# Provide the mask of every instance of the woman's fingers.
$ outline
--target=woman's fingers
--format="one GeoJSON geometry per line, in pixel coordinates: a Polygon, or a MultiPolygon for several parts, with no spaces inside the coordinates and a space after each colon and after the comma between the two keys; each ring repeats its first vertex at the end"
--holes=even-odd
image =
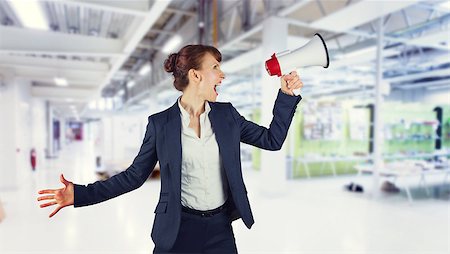
{"type": "Polygon", "coordinates": [[[286,76],[285,81],[286,79],[287,88],[291,89],[292,87],[296,85],[296,84],[300,79],[300,78],[294,70],[293,72],[292,72],[287,75],[286,76]]]}
{"type": "Polygon", "coordinates": [[[295,80],[289,81],[287,85],[288,89],[297,89],[303,86],[303,82],[297,77],[298,78],[293,79],[295,80]]]}
{"type": "Polygon", "coordinates": [[[303,82],[299,80],[296,81],[296,82],[292,84],[292,89],[297,89],[303,87],[303,82]]]}
{"type": "Polygon", "coordinates": [[[40,194],[57,194],[55,193],[59,190],[55,189],[48,189],[44,190],[41,190],[37,193],[40,194]]]}
{"type": "Polygon", "coordinates": [[[287,87],[290,89],[294,87],[299,85],[301,82],[299,79],[300,78],[295,78],[297,79],[292,80],[287,83],[287,87]]]}
{"type": "Polygon", "coordinates": [[[294,71],[282,76],[281,81],[281,90],[285,93],[291,95],[298,95],[300,91],[296,91],[294,94],[294,90],[297,90],[303,87],[303,83],[300,78],[296,71],[294,71]]]}
{"type": "Polygon", "coordinates": [[[46,204],[41,204],[40,207],[42,208],[54,205],[58,204],[57,203],[55,200],[54,202],[44,203],[46,204]]]}
{"type": "Polygon", "coordinates": [[[60,178],[61,183],[62,183],[66,186],[70,184],[70,182],[65,179],[63,173],[62,175],[61,173],[60,178]]]}
{"type": "Polygon", "coordinates": [[[53,217],[59,210],[63,208],[63,206],[58,206],[49,216],[49,218],[53,217]]]}
{"type": "Polygon", "coordinates": [[[49,195],[45,196],[42,196],[37,198],[37,201],[47,200],[51,199],[55,199],[55,195],[49,195]]]}

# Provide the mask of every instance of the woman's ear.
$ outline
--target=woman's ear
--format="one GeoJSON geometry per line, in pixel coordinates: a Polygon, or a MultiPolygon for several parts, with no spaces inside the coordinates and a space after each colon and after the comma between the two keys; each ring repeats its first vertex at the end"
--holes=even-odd
{"type": "Polygon", "coordinates": [[[190,69],[188,72],[189,79],[197,83],[201,81],[201,76],[199,72],[193,69],[190,69]]]}

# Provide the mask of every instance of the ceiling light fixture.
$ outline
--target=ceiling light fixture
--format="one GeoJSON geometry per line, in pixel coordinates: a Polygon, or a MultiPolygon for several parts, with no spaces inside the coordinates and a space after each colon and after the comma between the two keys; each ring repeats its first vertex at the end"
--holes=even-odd
{"type": "Polygon", "coordinates": [[[89,109],[93,110],[97,109],[97,101],[94,100],[89,102],[88,107],[89,109]]]}
{"type": "Polygon", "coordinates": [[[105,102],[105,98],[100,98],[99,100],[98,98],[97,105],[98,110],[102,111],[105,110],[106,103],[105,102]]]}
{"type": "Polygon", "coordinates": [[[48,30],[49,26],[41,6],[40,2],[35,0],[28,1],[20,0],[13,0],[9,2],[24,27],[35,29],[48,30]]]}
{"type": "Polygon", "coordinates": [[[182,41],[182,37],[181,36],[176,34],[173,37],[169,39],[162,49],[162,52],[166,54],[168,54],[172,52],[180,45],[182,41]]]}
{"type": "Polygon", "coordinates": [[[439,5],[440,7],[445,9],[450,10],[450,2],[446,1],[444,1],[440,4],[439,5]]]}
{"type": "Polygon", "coordinates": [[[136,84],[134,80],[131,80],[127,82],[127,88],[130,89],[131,88],[136,84]]]}
{"type": "Polygon", "coordinates": [[[148,73],[149,73],[151,69],[151,65],[149,63],[145,63],[147,64],[143,65],[139,71],[139,75],[144,76],[148,73]]]}
{"type": "Polygon", "coordinates": [[[53,79],[56,85],[61,86],[68,86],[68,83],[66,79],[65,78],[55,77],[53,78],[55,79],[53,79]]]}

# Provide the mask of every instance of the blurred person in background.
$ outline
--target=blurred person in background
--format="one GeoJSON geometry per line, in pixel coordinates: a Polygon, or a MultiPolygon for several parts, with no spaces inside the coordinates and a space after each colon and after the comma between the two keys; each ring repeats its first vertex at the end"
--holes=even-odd
{"type": "Polygon", "coordinates": [[[183,93],[172,107],[149,117],[143,143],[138,154],[128,169],[104,181],[97,181],[86,186],[75,184],[67,180],[61,175],[60,180],[65,186],[60,189],[49,189],[39,191],[38,201],[47,201],[39,207],[58,205],[49,217],[54,216],[60,209],[68,206],[81,207],[99,203],[136,189],[144,184],[159,160],[161,175],[161,187],[159,201],[155,210],[155,217],[151,236],[155,244],[154,253],[238,253],[231,222],[240,218],[249,229],[254,221],[242,175],[240,157],[240,141],[267,150],[280,150],[286,137],[297,105],[302,97],[294,95],[293,90],[304,86],[296,72],[281,77],[281,83],[273,110],[273,118],[268,129],[245,119],[230,103],[215,102],[218,95],[216,89],[225,77],[220,68],[221,54],[215,47],[202,45],[187,45],[178,52],[168,56],[164,63],[165,70],[173,75],[175,88],[183,93]]]}

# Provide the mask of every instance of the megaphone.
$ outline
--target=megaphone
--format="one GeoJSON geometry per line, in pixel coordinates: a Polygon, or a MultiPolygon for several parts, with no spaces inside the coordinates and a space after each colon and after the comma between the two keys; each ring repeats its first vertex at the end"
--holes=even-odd
{"type": "MultiPolygon", "coordinates": [[[[327,69],[329,65],[329,57],[327,48],[324,40],[320,34],[316,33],[312,39],[308,43],[301,47],[294,50],[288,50],[273,54],[270,59],[265,62],[265,66],[268,73],[271,76],[277,75],[279,77],[301,67],[314,66],[322,66],[327,69]]],[[[295,95],[299,95],[301,89],[296,89],[293,91],[295,95]]]]}

